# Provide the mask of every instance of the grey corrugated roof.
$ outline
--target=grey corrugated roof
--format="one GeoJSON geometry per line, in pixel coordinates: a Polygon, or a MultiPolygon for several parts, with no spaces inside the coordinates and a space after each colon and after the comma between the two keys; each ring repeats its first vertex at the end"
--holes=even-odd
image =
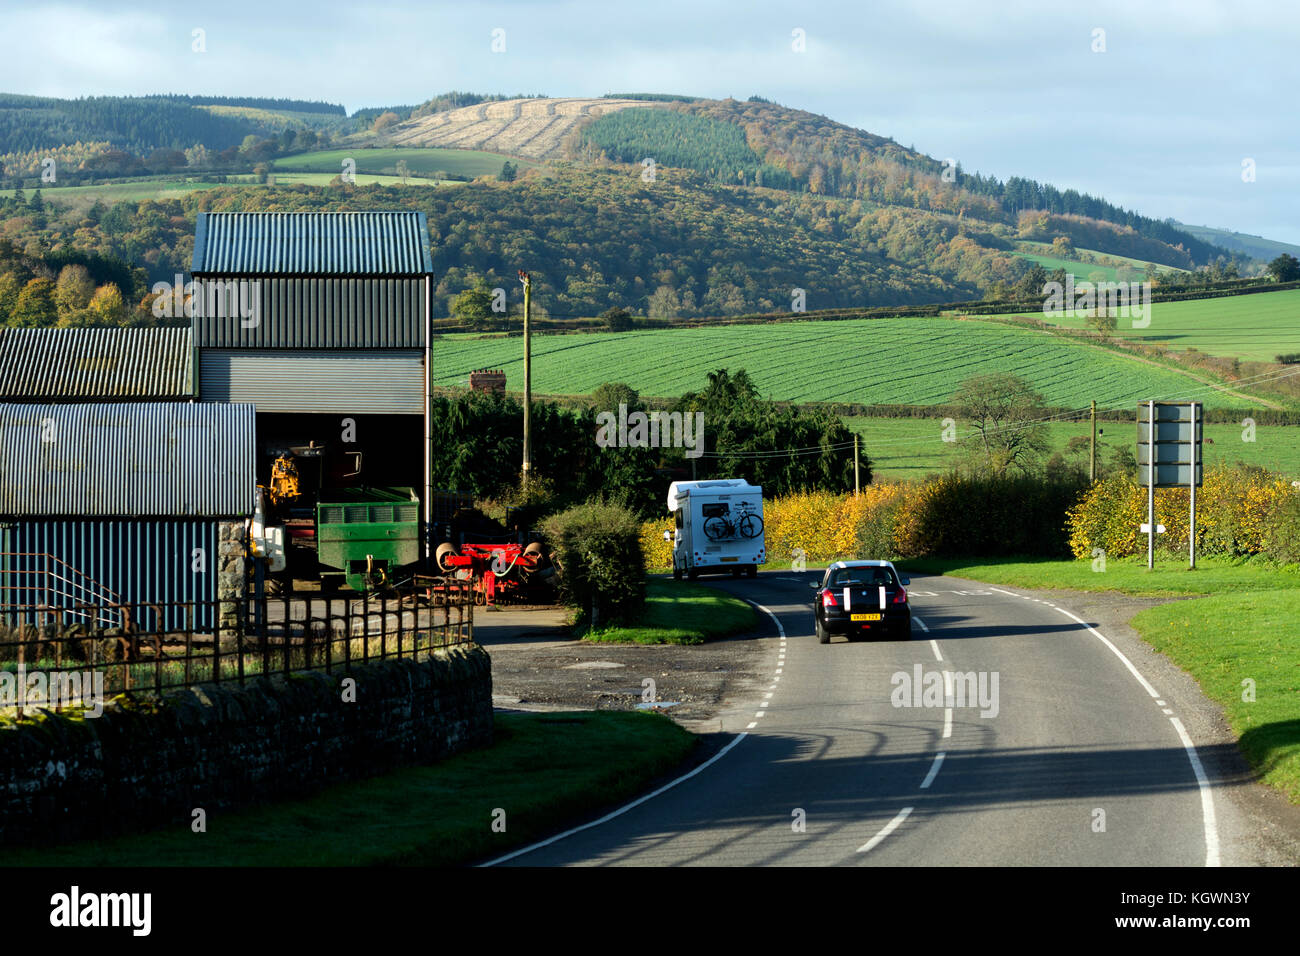
{"type": "Polygon", "coordinates": [[[423,212],[233,213],[198,213],[191,273],[213,275],[423,275],[433,272],[426,217],[423,212]]]}
{"type": "Polygon", "coordinates": [[[0,404],[0,516],[218,517],[251,514],[255,485],[254,404],[147,403],[132,402],[109,404],[0,404]]]}
{"type": "Polygon", "coordinates": [[[193,395],[191,332],[189,328],[111,328],[25,328],[0,330],[0,400],[32,401],[49,400],[91,401],[109,399],[185,398],[193,395]]]}

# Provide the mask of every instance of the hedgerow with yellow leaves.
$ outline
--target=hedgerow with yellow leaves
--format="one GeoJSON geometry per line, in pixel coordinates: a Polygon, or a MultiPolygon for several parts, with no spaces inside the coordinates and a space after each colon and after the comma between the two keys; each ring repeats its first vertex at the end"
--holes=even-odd
{"type": "MultiPolygon", "coordinates": [[[[1265,553],[1283,504],[1296,495],[1289,482],[1256,468],[1237,466],[1217,466],[1207,471],[1202,485],[1197,491],[1197,550],[1206,555],[1244,556],[1265,553]]],[[[1077,557],[1091,557],[1098,547],[1114,558],[1146,552],[1147,536],[1139,530],[1147,515],[1147,490],[1141,483],[1124,475],[1096,482],[1067,514],[1071,552],[1077,557]]],[[[1187,553],[1190,531],[1190,491],[1184,488],[1155,490],[1155,521],[1167,529],[1156,537],[1158,552],[1187,553]]]]}
{"type": "MultiPolygon", "coordinates": [[[[814,565],[836,560],[1020,555],[1093,557],[1096,548],[1113,557],[1133,556],[1146,550],[1146,536],[1138,530],[1146,515],[1146,490],[1130,476],[1115,476],[1088,486],[1073,481],[1047,481],[1026,477],[982,478],[951,473],[916,483],[895,482],[868,485],[859,495],[809,491],[764,502],[765,541],[769,566],[788,565],[800,559],[814,565]]],[[[1300,529],[1300,495],[1284,480],[1255,468],[1219,466],[1208,471],[1198,494],[1197,540],[1200,553],[1239,556],[1266,553],[1280,561],[1294,561],[1300,552],[1290,529],[1300,529]]],[[[1156,495],[1156,520],[1168,529],[1158,540],[1161,551],[1173,553],[1188,550],[1188,489],[1159,489],[1156,495]]],[[[640,535],[649,570],[671,568],[672,547],[662,534],[673,527],[671,516],[643,523],[640,535]]]]}

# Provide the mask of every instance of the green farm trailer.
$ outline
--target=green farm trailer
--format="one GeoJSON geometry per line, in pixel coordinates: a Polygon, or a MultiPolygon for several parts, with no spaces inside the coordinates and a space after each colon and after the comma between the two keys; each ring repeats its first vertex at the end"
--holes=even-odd
{"type": "Polygon", "coordinates": [[[420,559],[419,525],[420,505],[414,488],[407,487],[365,487],[323,492],[316,508],[317,560],[321,569],[322,584],[331,579],[345,579],[348,586],[357,592],[388,586],[398,568],[413,564],[420,559]]]}

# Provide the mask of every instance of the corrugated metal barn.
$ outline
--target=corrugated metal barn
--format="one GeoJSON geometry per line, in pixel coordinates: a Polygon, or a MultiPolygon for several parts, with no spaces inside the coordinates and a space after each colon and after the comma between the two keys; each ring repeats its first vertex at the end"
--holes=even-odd
{"type": "Polygon", "coordinates": [[[192,267],[193,340],[197,357],[200,401],[253,403],[257,410],[258,482],[268,485],[273,461],[308,446],[316,456],[301,504],[308,505],[316,487],[373,486],[423,487],[427,528],[431,443],[428,432],[432,257],[426,216],[420,212],[257,213],[198,213],[192,267]]]}
{"type": "MultiPolygon", "coordinates": [[[[222,573],[221,534],[224,525],[228,538],[251,512],[255,493],[254,408],[247,404],[222,405],[172,402],[110,404],[0,404],[0,601],[9,610],[37,605],[71,606],[78,603],[159,603],[167,627],[184,626],[184,613],[169,602],[218,600],[222,573]]],[[[194,626],[209,627],[213,608],[203,607],[194,626]]],[[[146,610],[138,619],[147,626],[157,623],[146,610]]]]}
{"type": "Polygon", "coordinates": [[[199,352],[201,398],[206,401],[245,401],[257,404],[259,412],[354,414],[422,414],[424,407],[424,363],[432,262],[425,214],[418,212],[361,212],[357,213],[198,213],[192,269],[195,287],[194,343],[199,352]]]}

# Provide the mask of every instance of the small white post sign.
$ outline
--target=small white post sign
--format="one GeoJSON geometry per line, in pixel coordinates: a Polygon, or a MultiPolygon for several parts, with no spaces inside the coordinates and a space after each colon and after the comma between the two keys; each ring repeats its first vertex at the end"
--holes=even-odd
{"type": "Polygon", "coordinates": [[[1189,565],[1195,569],[1196,517],[1196,488],[1202,484],[1203,471],[1202,440],[1203,419],[1201,403],[1192,401],[1176,402],[1147,401],[1138,405],[1137,460],[1141,477],[1145,478],[1148,494],[1147,520],[1139,529],[1148,536],[1148,569],[1153,567],[1155,534],[1165,532],[1165,527],[1156,523],[1154,511],[1154,492],[1157,487],[1188,487],[1190,491],[1189,565]]]}

